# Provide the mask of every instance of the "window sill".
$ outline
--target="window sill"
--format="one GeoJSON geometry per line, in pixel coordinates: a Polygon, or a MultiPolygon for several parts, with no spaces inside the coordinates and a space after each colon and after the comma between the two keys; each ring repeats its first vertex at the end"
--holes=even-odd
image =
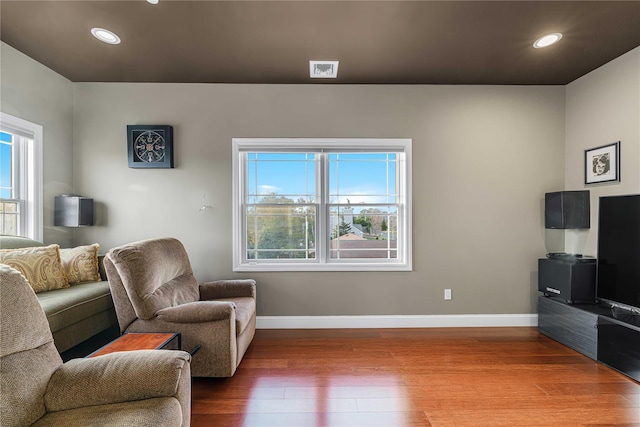
{"type": "Polygon", "coordinates": [[[342,271],[347,272],[362,272],[373,271],[377,272],[386,271],[390,272],[397,271],[412,271],[412,266],[402,263],[374,264],[352,263],[327,263],[323,264],[317,263],[312,264],[308,263],[256,263],[254,264],[242,264],[234,266],[233,272],[338,272],[342,271]]]}

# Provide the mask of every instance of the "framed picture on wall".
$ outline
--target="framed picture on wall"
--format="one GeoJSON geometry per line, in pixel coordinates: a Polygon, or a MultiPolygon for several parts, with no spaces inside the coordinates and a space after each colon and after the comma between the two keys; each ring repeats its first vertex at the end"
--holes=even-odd
{"type": "Polygon", "coordinates": [[[127,125],[128,164],[130,168],[174,168],[173,155],[173,130],[172,126],[166,125],[127,125]]]}
{"type": "Polygon", "coordinates": [[[585,184],[591,184],[609,182],[620,182],[620,141],[611,144],[591,149],[585,150],[585,184]]]}

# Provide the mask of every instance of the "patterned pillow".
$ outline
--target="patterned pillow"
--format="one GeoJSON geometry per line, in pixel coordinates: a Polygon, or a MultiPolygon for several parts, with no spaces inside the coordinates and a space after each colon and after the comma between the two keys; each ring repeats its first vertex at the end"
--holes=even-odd
{"type": "Polygon", "coordinates": [[[62,288],[70,287],[68,281],[63,270],[60,258],[59,245],[52,245],[44,247],[38,247],[0,250],[0,263],[8,265],[14,268],[22,273],[36,293],[62,288]]]}
{"type": "Polygon", "coordinates": [[[74,248],[60,249],[62,264],[64,271],[68,279],[70,284],[75,284],[101,281],[99,270],[98,258],[99,244],[96,243],[91,245],[79,246],[74,248]]]}

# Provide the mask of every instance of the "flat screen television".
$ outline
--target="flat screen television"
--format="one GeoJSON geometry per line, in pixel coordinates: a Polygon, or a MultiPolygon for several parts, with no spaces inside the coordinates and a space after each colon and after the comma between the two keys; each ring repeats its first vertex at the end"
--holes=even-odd
{"type": "Polygon", "coordinates": [[[600,197],[599,202],[599,224],[598,229],[596,294],[598,299],[626,308],[635,309],[640,309],[640,194],[634,195],[600,197]]]}

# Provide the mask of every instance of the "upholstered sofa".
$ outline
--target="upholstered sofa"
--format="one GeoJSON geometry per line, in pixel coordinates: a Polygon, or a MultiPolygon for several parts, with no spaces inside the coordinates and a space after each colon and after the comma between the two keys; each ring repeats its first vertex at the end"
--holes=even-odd
{"type": "MultiPolygon", "coordinates": [[[[102,268],[102,257],[98,259],[99,275],[95,281],[73,284],[63,288],[43,291],[36,291],[37,298],[45,313],[58,351],[63,352],[101,332],[111,328],[117,333],[117,320],[109,286],[102,268]]],[[[13,236],[0,235],[0,251],[5,253],[9,250],[28,248],[44,248],[48,246],[40,242],[26,238],[13,236]]],[[[2,258],[0,253],[0,263],[3,263],[2,258]]],[[[10,265],[9,261],[4,262],[10,265]]]]}

